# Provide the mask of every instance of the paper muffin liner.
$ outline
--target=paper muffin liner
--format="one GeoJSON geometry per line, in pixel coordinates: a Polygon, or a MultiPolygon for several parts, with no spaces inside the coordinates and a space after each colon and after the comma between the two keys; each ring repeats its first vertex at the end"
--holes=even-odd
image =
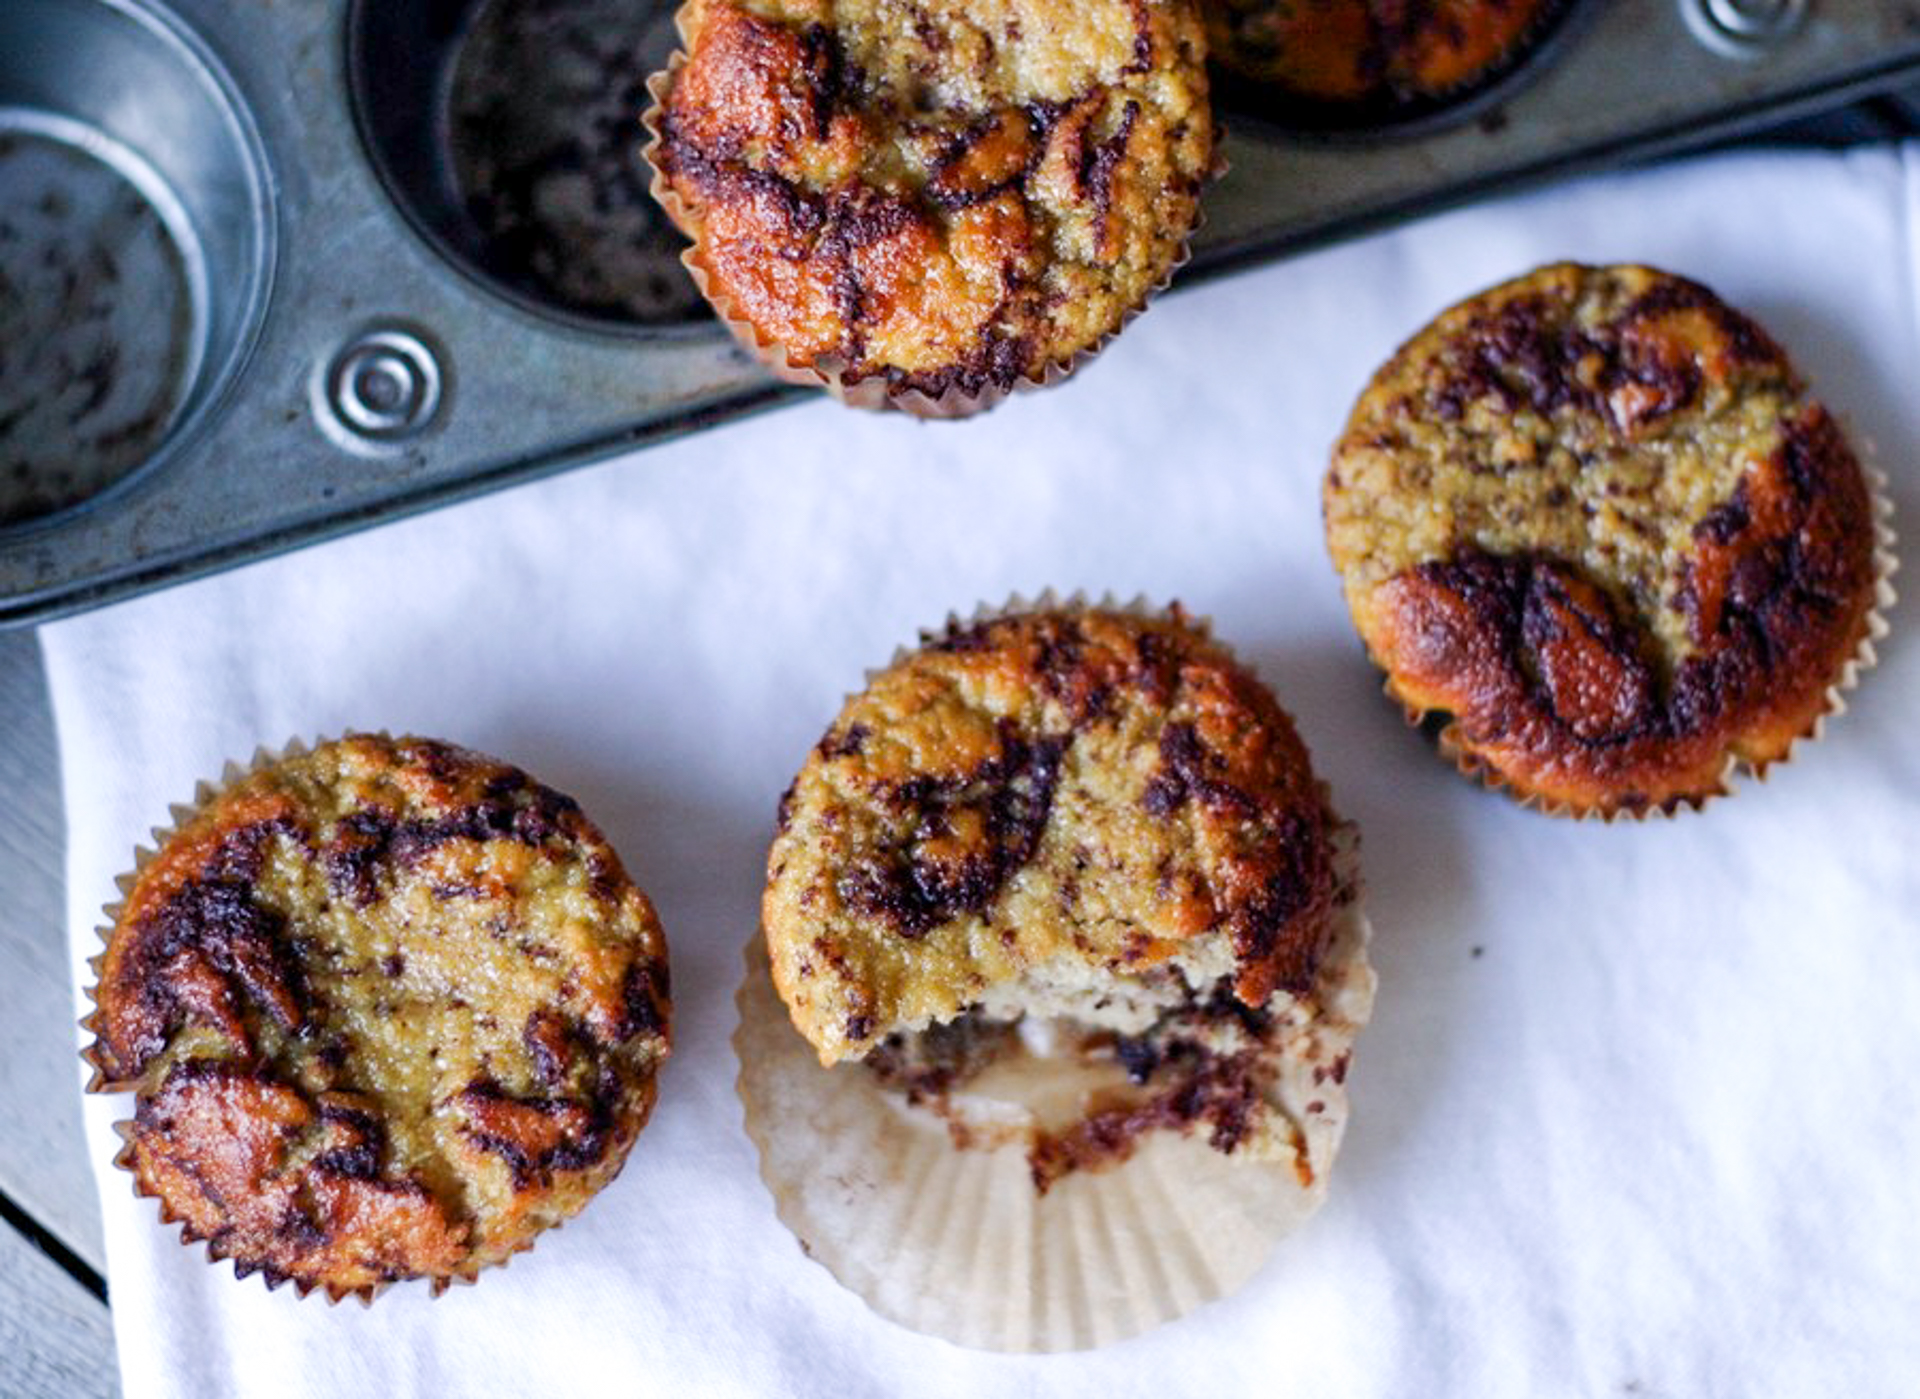
{"type": "MultiPolygon", "coordinates": [[[[96,1008],[79,1022],[93,1038],[80,1055],[93,1071],[85,1091],[100,1094],[139,1093],[141,1080],[112,1081],[98,1053],[102,1031],[98,1006],[107,947],[138,879],[173,839],[227,790],[256,773],[351,735],[343,734],[306,741],[295,736],[276,750],[260,745],[246,763],[227,760],[218,779],[198,781],[191,801],[168,806],[169,824],[150,829],[150,843],[135,846],[133,868],[114,879],[120,897],[104,905],[96,931],[102,950],[87,960],[94,979],[84,992],[96,1008]]],[[[334,1305],[352,1297],[366,1307],[396,1283],[387,1281],[351,1288],[288,1276],[229,1251],[215,1239],[199,1234],[159,1193],[147,1187],[135,1170],[134,1120],[124,1118],[111,1125],[123,1144],[111,1163],[129,1175],[136,1197],[156,1199],[162,1226],[180,1225],[182,1247],[204,1242],[207,1263],[231,1260],[239,1280],[259,1272],[269,1292],[289,1283],[302,1299],[318,1290],[334,1305]]],[[[488,1262],[471,1264],[445,1276],[397,1281],[428,1281],[435,1300],[454,1285],[471,1286],[482,1272],[506,1266],[514,1256],[532,1250],[539,1234],[517,1242],[508,1254],[488,1262]]],[[[561,1218],[537,1232],[542,1233],[568,1222],[561,1218]]]]}
{"type": "MultiPolygon", "coordinates": [[[[1778,757],[1754,761],[1728,751],[1713,786],[1697,793],[1681,795],[1645,807],[1605,809],[1582,807],[1523,789],[1469,749],[1455,717],[1449,714],[1435,737],[1440,752],[1460,773],[1491,791],[1502,793],[1524,808],[1555,817],[1611,824],[1617,820],[1671,819],[1684,810],[1699,811],[1712,799],[1731,795],[1736,773],[1763,784],[1770,770],[1790,762],[1801,747],[1823,738],[1828,722],[1846,713],[1846,696],[1878,662],[1876,645],[1889,631],[1886,615],[1898,601],[1892,580],[1899,568],[1887,475],[1872,463],[1872,447],[1847,434],[1861,461],[1869,493],[1873,534],[1871,598],[1855,645],[1825,689],[1818,711],[1778,757]]],[[[1382,689],[1402,709],[1410,727],[1424,727],[1433,716],[1447,713],[1404,701],[1389,674],[1382,689]]]]}
{"type": "MultiPolygon", "coordinates": [[[[805,1252],[881,1315],[913,1330],[981,1350],[1042,1353],[1090,1349],[1136,1335],[1237,1290],[1265,1264],[1275,1243],[1305,1222],[1322,1202],[1349,1114],[1345,1080],[1354,1041],[1370,1017],[1376,981],[1366,954],[1371,930],[1361,908],[1357,831],[1344,821],[1333,832],[1340,898],[1311,996],[1273,999],[1285,1049],[1265,1109],[1291,1134],[1291,1158],[1260,1160],[1211,1148],[1204,1132],[1148,1129],[1125,1158],[1099,1169],[1071,1171],[1038,1191],[1025,1149],[1038,1119],[1112,1076],[1022,1051],[949,1093],[945,1112],[912,1104],[856,1060],[824,1069],[777,994],[763,931],[748,942],[734,1039],[745,1122],[778,1215],[805,1252]]],[[[1096,607],[1142,617],[1169,618],[1210,636],[1208,622],[1152,605],[1046,592],[948,618],[962,627],[1033,610],[1096,607]]]]}
{"type": "MultiPolygon", "coordinates": [[[[1196,205],[1195,217],[1165,274],[1123,315],[1117,325],[1064,361],[1054,361],[1006,385],[986,383],[971,392],[952,384],[935,396],[913,387],[896,386],[879,373],[849,382],[845,364],[830,356],[810,362],[796,359],[786,344],[755,326],[717,279],[704,258],[702,217],[674,191],[658,160],[667,97],[688,59],[690,2],[676,11],[675,24],[682,44],[668,57],[667,67],[647,80],[649,104],[640,121],[648,136],[641,153],[650,172],[650,193],[691,245],[681,253],[681,261],[705,300],[742,348],[784,383],[807,388],[823,388],[847,407],[900,411],[927,420],[961,419],[992,408],[1013,394],[1056,385],[1097,356],[1172,283],[1174,276],[1191,258],[1191,239],[1205,223],[1204,209],[1196,205]]],[[[1208,179],[1217,179],[1227,169],[1218,129],[1208,179]]]]}
{"type": "MultiPolygon", "coordinates": [[[[1143,593],[1124,599],[1108,590],[1096,596],[1081,588],[1063,594],[1049,585],[1031,596],[1015,591],[999,604],[980,600],[966,613],[951,610],[938,626],[919,628],[916,643],[897,645],[885,665],[868,668],[863,675],[863,688],[925,646],[941,641],[950,629],[973,627],[1022,614],[1061,610],[1087,610],[1111,612],[1139,619],[1178,623],[1237,659],[1233,649],[1214,635],[1211,617],[1192,613],[1176,600],[1165,605],[1156,604],[1143,593]]],[[[858,692],[844,697],[851,701],[858,692]]]]}
{"type": "Polygon", "coordinates": [[[1267,1110],[1282,1114],[1294,1130],[1295,1160],[1246,1160],[1214,1150],[1202,1136],[1150,1130],[1127,1159],[1103,1170],[1072,1172],[1037,1194],[1024,1148],[1025,1109],[1016,1098],[956,1093],[974,1137],[997,1118],[1008,1124],[997,1146],[959,1148],[946,1119],[888,1090],[858,1061],[824,1069],[776,995],[763,935],[748,943],[735,1040],[745,1121],[779,1217],[809,1255],[880,1314],[910,1329],[980,1350],[1056,1352],[1094,1348],[1144,1332],[1237,1290],[1262,1267],[1276,1242],[1303,1224],[1320,1205],[1349,1114],[1344,1080],[1354,1038],[1370,1016],[1375,980],[1366,956],[1370,930],[1356,900],[1342,908],[1314,992],[1323,1009],[1300,1016],[1267,1110]]]}

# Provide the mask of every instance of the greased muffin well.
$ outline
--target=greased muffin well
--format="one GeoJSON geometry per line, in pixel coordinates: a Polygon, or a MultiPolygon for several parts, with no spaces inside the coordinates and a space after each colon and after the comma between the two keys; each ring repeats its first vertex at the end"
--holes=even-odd
{"type": "Polygon", "coordinates": [[[1401,350],[1364,392],[1334,453],[1324,496],[1329,545],[1361,636],[1409,712],[1455,715],[1443,739],[1467,765],[1557,809],[1605,814],[1670,807],[1712,796],[1735,758],[1757,769],[1781,758],[1832,704],[1831,692],[1874,630],[1878,575],[1875,506],[1860,465],[1839,429],[1765,332],[1697,283],[1646,268],[1556,265],[1503,285],[1449,310],[1401,350]]]}
{"type": "Polygon", "coordinates": [[[1293,105],[1298,113],[1348,124],[1389,123],[1465,95],[1515,66],[1570,5],[1564,0],[1203,0],[1211,61],[1242,84],[1241,94],[1260,84],[1269,98],[1293,105]]]}
{"type": "Polygon", "coordinates": [[[664,939],[651,906],[575,803],[505,764],[432,740],[355,735],[261,764],[204,797],[134,876],[97,965],[93,1089],[138,1095],[121,1162],[214,1257],[232,1257],[237,1271],[368,1298],[384,1282],[423,1276],[439,1288],[504,1259],[577,1210],[620,1169],[655,1100],[655,1074],[668,1052],[668,979],[664,939]]]}
{"type": "Polygon", "coordinates": [[[651,157],[663,203],[694,242],[688,259],[726,319],[746,323],[775,366],[831,381],[854,401],[953,414],[988,405],[1013,387],[1066,369],[1112,334],[1173,271],[1197,217],[1199,191],[1215,156],[1200,24],[1191,0],[1003,0],[981,5],[948,0],[691,0],[680,13],[687,54],[662,80],[651,157]]]}

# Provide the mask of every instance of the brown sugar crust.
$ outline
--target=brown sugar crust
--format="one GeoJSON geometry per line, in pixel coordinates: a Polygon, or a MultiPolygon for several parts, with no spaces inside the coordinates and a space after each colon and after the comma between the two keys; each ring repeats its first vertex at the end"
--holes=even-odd
{"type": "Polygon", "coordinates": [[[1182,253],[1215,152],[1199,20],[1190,0],[1005,0],[985,5],[953,0],[692,0],[679,15],[688,57],[671,75],[651,156],[666,184],[668,208],[695,243],[690,254],[718,293],[792,364],[838,374],[845,385],[876,377],[898,392],[986,394],[1067,366],[1110,334],[1169,276],[1182,253]]]}
{"type": "Polygon", "coordinates": [[[341,1296],[412,1276],[445,1283],[501,1260],[574,1212],[617,1172],[649,1113],[669,1040],[666,947],[656,916],[610,847],[572,801],[493,759],[426,739],[353,736],[258,768],[206,800],[138,872],[100,958],[92,1050],[97,1090],[137,1092],[123,1163],[186,1231],[239,1269],[341,1296]]]}
{"type": "Polygon", "coordinates": [[[1455,715],[1445,739],[1465,764],[1555,806],[1607,814],[1696,802],[1717,791],[1733,759],[1758,769],[1780,758],[1831,706],[1831,690],[1870,632],[1876,585],[1874,505],[1862,469],[1839,429],[1764,331],[1698,284],[1646,268],[1555,265],[1452,308],[1402,349],[1364,392],[1335,451],[1323,496],[1330,548],[1361,636],[1409,712],[1455,715]]]}
{"type": "Polygon", "coordinates": [[[1401,106],[1415,106],[1458,95],[1511,68],[1567,4],[1562,0],[1204,0],[1210,58],[1229,73],[1306,103],[1384,111],[1401,106]]]}
{"type": "Polygon", "coordinates": [[[1293,726],[1265,687],[1176,609],[1162,618],[1064,606],[957,625],[875,677],[842,711],[783,798],[762,912],[777,986],[798,1027],[828,1064],[865,1054],[889,1034],[952,1020],[992,988],[1064,959],[1090,972],[1139,980],[1222,934],[1232,992],[1249,1008],[1311,985],[1336,901],[1330,815],[1293,726]]]}

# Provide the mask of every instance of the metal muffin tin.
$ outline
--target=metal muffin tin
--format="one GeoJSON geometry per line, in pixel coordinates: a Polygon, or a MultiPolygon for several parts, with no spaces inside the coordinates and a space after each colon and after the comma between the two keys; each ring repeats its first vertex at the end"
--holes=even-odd
{"type": "MultiPolygon", "coordinates": [[[[689,301],[638,172],[638,81],[672,42],[671,5],[639,0],[5,0],[0,6],[0,479],[47,469],[18,445],[22,422],[72,433],[72,460],[95,471],[86,499],[0,527],[0,625],[38,621],[713,424],[789,397],[689,301]]],[[[1883,0],[1586,0],[1524,82],[1451,125],[1328,141],[1230,117],[1229,175],[1207,194],[1207,221],[1184,282],[1514,185],[1751,130],[1920,78],[1920,5],[1883,0]]]]}

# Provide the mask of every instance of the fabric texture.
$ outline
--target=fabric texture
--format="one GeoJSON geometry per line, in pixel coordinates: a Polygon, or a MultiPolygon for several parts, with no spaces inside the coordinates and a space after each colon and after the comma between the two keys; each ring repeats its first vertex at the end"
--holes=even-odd
{"type": "Polygon", "coordinates": [[[575,1221],[472,1289],[395,1288],[363,1311],[210,1268],[110,1164],[130,1100],[88,1099],[84,1115],[105,1211],[111,1298],[128,1396],[553,1394],[862,1396],[1023,1394],[1910,1395],[1920,1383],[1920,846],[1920,654],[1897,607],[1881,659],[1820,742],[1701,813],[1637,824],[1568,824],[1525,811],[1455,775],[1385,699],[1352,631],[1322,540],[1318,489],[1330,445],[1375,366],[1445,304],[1548,260],[1645,261],[1702,279],[1768,327],[1890,475],[1896,528],[1920,529],[1916,152],[1726,156],[1602,178],[1460,212],[1166,297],[1075,380],[962,424],[926,424],[814,402],[44,628],[69,815],[69,917],[77,1005],[116,873],[196,782],[260,746],[368,727],[445,737],[505,758],[582,801],[658,904],[673,953],[677,1043],[654,1118],[621,1176],[575,1221]],[[1257,668],[1293,713],[1340,810],[1360,824],[1381,991],[1352,1073],[1353,1122],[1328,1205],[1242,1292],[1145,1336],[1098,1352],[1037,1358],[970,1353],[887,1324],[806,1257],[774,1215],[734,1098],[734,1001],[779,794],[862,673],[949,614],[1048,587],[1186,603],[1257,668]]]}

